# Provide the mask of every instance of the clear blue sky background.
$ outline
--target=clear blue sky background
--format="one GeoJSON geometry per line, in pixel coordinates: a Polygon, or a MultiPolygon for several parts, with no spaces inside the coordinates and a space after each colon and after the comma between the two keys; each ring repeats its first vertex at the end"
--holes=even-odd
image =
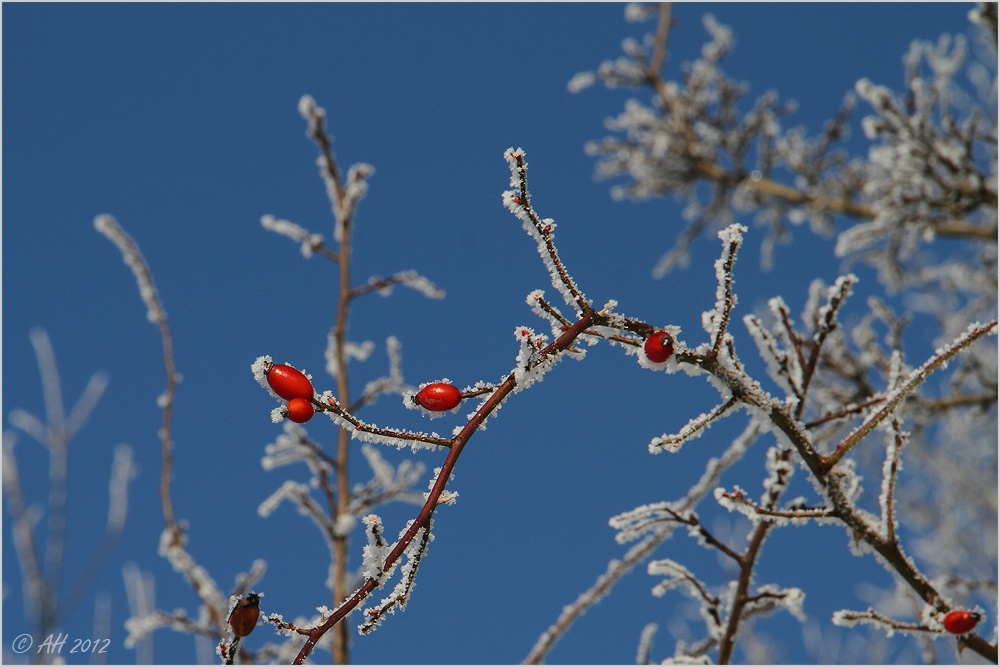
{"type": "MultiPolygon", "coordinates": [[[[701,343],[700,313],[714,304],[717,239],[698,243],[689,270],[653,281],[650,270],[682,229],[676,202],[614,203],[582,148],[634,92],[594,88],[572,96],[565,88],[572,75],[619,55],[621,39],[654,29],[624,22],[622,4],[3,4],[3,415],[16,407],[43,414],[41,386],[28,332],[39,325],[51,335],[70,406],[95,370],[108,371],[112,382],[94,416],[71,448],[69,580],[79,572],[104,529],[112,448],[121,441],[133,445],[139,464],[125,536],[95,587],[113,595],[112,663],[135,661],[122,646],[127,609],[120,567],[129,560],[155,575],[158,608],[198,610],[190,587],[155,553],[163,523],[156,493],[160,466],[157,397],[163,389],[160,341],[117,249],[92,228],[95,214],[112,213],[141,246],[168,312],[182,382],[176,402],[174,494],[177,516],[191,522],[189,550],[226,591],[256,557],[268,560],[263,609],[292,618],[327,603],[328,553],[312,524],[287,505],[266,520],[257,517],[256,506],[290,476],[307,481],[305,469],[261,470],[262,449],[282,431],[268,420],[274,403],[251,378],[249,366],[262,353],[309,370],[320,390],[333,387],[322,358],[334,306],[335,267],[320,256],[305,262],[294,243],[260,228],[260,215],[272,213],[330,237],[332,216],[296,104],[308,92],[326,109],[341,167],[364,161],[377,168],[356,220],[355,281],[413,268],[448,292],[444,301],[429,301],[408,289],[354,303],[349,338],[380,345],[369,361],[351,366],[354,391],[386,371],[384,339],[393,334],[402,342],[405,379],[412,384],[447,376],[458,384],[499,380],[514,366],[516,325],[547,331],[523,302],[530,289],[551,287],[532,243],[499,201],[509,177],[501,152],[510,145],[526,149],[535,207],[557,221],[561,254],[583,290],[598,304],[615,297],[620,311],[655,323],[680,325],[689,344],[701,343]]],[[[539,635],[625,548],[615,544],[607,518],[643,503],[681,497],[709,457],[720,453],[747,420],[734,416],[675,456],[647,454],[647,441],[715,405],[717,395],[703,380],[649,373],[607,346],[592,349],[583,363],[564,361],[541,384],[512,398],[462,454],[452,487],[461,494],[457,506],[441,508],[411,604],[372,635],[353,639],[353,660],[363,663],[519,663],[539,635]]],[[[786,123],[817,133],[861,76],[900,89],[903,55],[912,39],[968,32],[967,4],[677,4],[668,65],[671,78],[708,40],[700,19],[708,11],[736,31],[736,50],[723,66],[734,79],[751,82],[751,100],[771,87],[800,104],[786,123]]],[[[778,530],[765,547],[756,581],[804,588],[809,622],[827,628],[832,610],[869,604],[853,581],[860,575],[888,588],[892,580],[872,559],[850,558],[843,529],[778,530]]],[[[652,657],[671,656],[675,638],[701,638],[704,625],[689,617],[690,636],[665,621],[690,603],[677,592],[656,600],[648,592],[657,581],[639,568],[577,623],[548,657],[555,663],[632,663],[640,630],[649,620],[662,623],[652,657]]],[[[796,246],[779,248],[775,270],[760,275],[756,258],[762,231],[751,231],[737,272],[741,316],[780,292],[799,311],[810,279],[837,277],[831,243],[798,229],[796,246]]],[[[18,568],[7,520],[3,532],[3,646],[26,630],[18,568]]],[[[429,422],[385,397],[361,416],[380,424],[449,432],[461,416],[429,422]]],[[[786,646],[779,661],[807,661],[799,622],[784,613],[757,623],[761,633],[786,646]]],[[[723,580],[716,558],[680,534],[656,553],[692,565],[714,585],[723,580]]],[[[31,501],[45,504],[45,450],[24,435],[17,450],[31,501]]],[[[195,657],[192,638],[163,629],[155,634],[157,662],[189,662],[195,657]]],[[[764,472],[762,445],[722,482],[757,491],[764,472]]],[[[73,638],[91,636],[92,595],[61,628],[73,638]]],[[[381,512],[393,535],[416,508],[396,505],[381,512]]],[[[308,423],[312,437],[330,446],[336,434],[327,419],[308,423]]],[[[368,480],[362,458],[355,455],[354,480],[368,480]]],[[[258,647],[272,633],[263,626],[247,642],[258,647]]],[[[859,104],[852,146],[862,151],[859,104]]],[[[444,455],[420,453],[429,471],[444,455]]],[[[361,542],[354,540],[352,567],[359,563],[361,542]]],[[[732,516],[712,524],[724,535],[732,516]]],[[[392,462],[413,455],[388,451],[392,462]]]]}

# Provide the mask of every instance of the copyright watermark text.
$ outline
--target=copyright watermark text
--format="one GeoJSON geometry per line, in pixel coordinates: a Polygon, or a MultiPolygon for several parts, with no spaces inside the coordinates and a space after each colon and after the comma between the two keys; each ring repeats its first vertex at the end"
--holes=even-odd
{"type": "MultiPolygon", "coordinates": [[[[34,653],[61,654],[66,647],[68,653],[106,653],[110,643],[110,639],[70,639],[69,635],[64,633],[50,634],[34,649],[34,653]]],[[[17,654],[23,654],[31,651],[35,643],[34,638],[28,633],[17,636],[12,643],[12,651],[17,654]]]]}

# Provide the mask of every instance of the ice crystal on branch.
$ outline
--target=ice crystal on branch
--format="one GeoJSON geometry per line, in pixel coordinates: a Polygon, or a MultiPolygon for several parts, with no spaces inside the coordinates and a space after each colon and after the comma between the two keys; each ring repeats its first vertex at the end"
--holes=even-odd
{"type": "MultiPolygon", "coordinates": [[[[371,632],[379,626],[387,613],[395,613],[396,609],[404,610],[413,589],[417,569],[421,560],[426,553],[428,543],[434,539],[428,527],[422,527],[417,532],[414,537],[408,544],[403,552],[407,559],[400,568],[400,580],[393,589],[389,596],[382,599],[376,607],[366,608],[363,612],[364,621],[358,625],[358,632],[363,635],[371,632]]],[[[384,573],[382,580],[383,584],[394,572],[399,561],[395,561],[389,571],[384,573]]],[[[401,539],[410,526],[408,525],[400,533],[401,539]]],[[[370,545],[372,539],[370,535],[370,545]]]]}
{"type": "Polygon", "coordinates": [[[505,207],[521,220],[523,228],[536,243],[543,262],[550,275],[552,284],[563,297],[566,303],[575,307],[579,315],[588,304],[561,262],[552,239],[555,223],[551,218],[540,219],[532,208],[527,186],[525,153],[522,149],[509,148],[503,155],[511,172],[510,184],[513,189],[504,192],[502,196],[505,207]]]}
{"type": "Polygon", "coordinates": [[[157,323],[165,322],[166,316],[153,281],[153,277],[138,247],[130,236],[120,227],[115,219],[108,215],[100,215],[94,221],[95,228],[115,244],[122,253],[124,261],[131,269],[136,278],[141,298],[147,306],[147,318],[150,322],[157,323]]]}
{"type": "Polygon", "coordinates": [[[277,219],[272,215],[264,215],[261,219],[261,225],[266,229],[287,237],[293,240],[301,242],[300,250],[305,258],[310,258],[315,250],[322,246],[322,235],[311,234],[300,226],[287,220],[281,220],[277,219]]]}
{"type": "Polygon", "coordinates": [[[382,568],[383,563],[391,548],[386,542],[383,535],[382,521],[377,515],[371,514],[363,518],[369,543],[363,549],[363,562],[361,570],[362,577],[381,579],[383,573],[382,568]]]}

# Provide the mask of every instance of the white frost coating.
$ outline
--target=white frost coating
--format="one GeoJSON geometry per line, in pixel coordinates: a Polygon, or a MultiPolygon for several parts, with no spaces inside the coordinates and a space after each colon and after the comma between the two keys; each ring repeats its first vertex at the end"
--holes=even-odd
{"type": "Polygon", "coordinates": [[[779,341],[781,348],[784,352],[783,358],[788,382],[793,392],[797,395],[801,395],[803,386],[803,369],[800,362],[799,356],[795,351],[795,345],[788,327],[783,324],[791,321],[790,310],[780,295],[768,300],[768,307],[775,321],[772,330],[774,337],[779,341]]]}
{"type": "Polygon", "coordinates": [[[782,588],[772,584],[767,584],[757,587],[756,595],[761,597],[755,602],[749,602],[745,608],[745,613],[751,613],[755,611],[768,611],[774,608],[784,609],[801,622],[806,622],[806,616],[803,609],[805,594],[800,588],[782,588]]]}
{"type": "Polygon", "coordinates": [[[445,295],[445,291],[439,288],[426,278],[411,270],[397,274],[395,276],[402,285],[409,287],[429,298],[436,299],[443,299],[445,295]]]}
{"type": "MultiPolygon", "coordinates": [[[[630,2],[626,3],[624,12],[625,20],[629,22],[642,22],[657,14],[656,6],[642,3],[630,2]]],[[[639,664],[643,664],[641,661],[639,664]]]]}
{"type": "Polygon", "coordinates": [[[711,341],[715,342],[720,334],[720,329],[726,321],[726,314],[732,310],[738,300],[732,288],[733,280],[731,270],[739,248],[743,240],[742,234],[747,231],[747,227],[737,224],[732,224],[718,232],[718,238],[723,242],[723,253],[714,263],[717,282],[716,295],[716,303],[713,310],[704,312],[702,316],[702,325],[708,334],[711,341]]]}
{"type": "Polygon", "coordinates": [[[920,366],[912,371],[894,388],[884,393],[884,401],[879,402],[865,417],[861,424],[850,433],[844,442],[852,442],[864,436],[891,414],[903,399],[926,379],[929,374],[939,367],[945,368],[949,360],[982,335],[997,335],[997,321],[984,325],[977,322],[968,325],[965,331],[946,346],[936,349],[933,355],[920,366]]]}
{"type": "Polygon", "coordinates": [[[265,455],[261,460],[262,468],[266,471],[301,461],[306,463],[314,474],[320,471],[319,465],[327,465],[319,460],[312,449],[303,443],[306,435],[305,430],[295,423],[287,420],[284,424],[284,433],[278,436],[274,443],[265,446],[265,455]]]}
{"type": "Polygon", "coordinates": [[[308,94],[302,96],[298,104],[298,111],[303,118],[310,121],[316,114],[316,107],[315,100],[308,94]]]}
{"type": "Polygon", "coordinates": [[[651,622],[646,625],[641,632],[637,650],[636,664],[641,665],[650,664],[649,658],[653,639],[658,628],[657,624],[651,622]]]}
{"type": "Polygon", "coordinates": [[[360,344],[349,341],[345,341],[344,346],[344,353],[346,357],[363,362],[367,360],[376,345],[370,340],[360,344]]]}
{"type": "Polygon", "coordinates": [[[337,516],[333,526],[334,534],[340,537],[344,537],[350,534],[353,530],[357,523],[356,517],[348,513],[342,513],[337,516]]]}
{"type": "MultiPolygon", "coordinates": [[[[539,288],[527,294],[526,301],[534,314],[540,318],[549,322],[552,336],[557,339],[563,332],[563,322],[567,320],[556,307],[551,304],[546,304],[555,314],[545,309],[541,306],[541,302],[544,298],[544,291],[539,288]]],[[[586,342],[591,345],[598,341],[591,341],[592,336],[580,336],[577,340],[587,339],[586,342]]],[[[584,351],[580,351],[579,358],[582,358],[584,351]]],[[[575,353],[567,351],[571,355],[575,353]]]]}
{"type": "Polygon", "coordinates": [[[362,396],[367,404],[373,404],[380,394],[402,393],[409,389],[404,383],[402,371],[401,345],[398,339],[390,335],[386,340],[386,349],[389,365],[389,375],[381,377],[366,383],[362,396]]]}
{"type": "Polygon", "coordinates": [[[585,298],[568,275],[562,276],[556,264],[558,257],[555,247],[550,242],[555,223],[549,218],[539,220],[533,219],[528,207],[528,202],[519,201],[523,197],[528,196],[518,161],[520,157],[525,169],[527,164],[524,158],[524,151],[520,148],[515,150],[511,147],[503,153],[511,173],[510,185],[514,189],[506,191],[502,194],[503,205],[520,220],[524,229],[535,242],[544,265],[549,273],[552,284],[567,304],[573,306],[578,316],[580,312],[574,293],[579,294],[581,299],[585,298]]]}
{"type": "MultiPolygon", "coordinates": [[[[343,205],[341,209],[344,218],[353,217],[357,205],[363,198],[367,192],[367,178],[374,174],[375,170],[373,166],[363,163],[357,163],[348,169],[347,183],[344,189],[343,205]]],[[[342,241],[341,225],[337,224],[337,231],[341,233],[337,238],[338,243],[342,241]]]]}
{"type": "Polygon", "coordinates": [[[782,449],[772,446],[767,450],[765,467],[769,476],[762,482],[765,490],[761,502],[762,506],[768,504],[771,499],[777,499],[787,487],[795,468],[791,461],[781,457],[782,449]]]}
{"type": "Polygon", "coordinates": [[[622,560],[611,559],[605,572],[601,574],[590,588],[579,595],[573,603],[564,606],[555,623],[542,633],[529,653],[529,657],[541,656],[553,642],[555,637],[561,634],[561,628],[565,627],[578,615],[607,595],[614,584],[636,564],[648,551],[653,540],[649,538],[644,542],[633,546],[626,554],[622,560]]]}
{"type": "Polygon", "coordinates": [[[580,72],[574,75],[567,84],[567,90],[571,93],[577,93],[593,85],[596,81],[595,73],[587,71],[588,72],[580,72]]]}
{"type": "Polygon", "coordinates": [[[828,333],[833,328],[836,312],[846,299],[853,295],[853,285],[859,281],[858,277],[852,273],[838,277],[833,284],[827,288],[825,303],[817,309],[815,314],[817,327],[814,336],[828,333]]]}
{"type": "Polygon", "coordinates": [[[124,642],[125,648],[130,649],[134,648],[139,640],[159,628],[172,626],[181,631],[187,631],[182,622],[186,619],[186,614],[180,609],[173,617],[167,617],[163,614],[155,613],[140,617],[135,615],[126,620],[124,626],[129,633],[124,642]]]}
{"type": "Polygon", "coordinates": [[[273,362],[270,355],[264,355],[256,358],[251,367],[251,371],[256,381],[264,388],[269,391],[274,398],[280,398],[271,389],[266,377],[266,370],[273,362]]]}
{"type": "Polygon", "coordinates": [[[901,351],[894,349],[890,355],[889,366],[889,372],[887,378],[887,388],[893,388],[898,386],[904,366],[901,351]]]}
{"type": "MultiPolygon", "coordinates": [[[[343,354],[346,363],[353,359],[362,362],[366,361],[374,349],[375,345],[373,341],[365,341],[359,344],[349,341],[345,341],[343,345],[343,354]]],[[[326,371],[334,378],[339,377],[338,357],[337,353],[336,338],[332,329],[327,336],[327,347],[324,353],[326,361],[326,371]]]]}
{"type": "Polygon", "coordinates": [[[727,388],[719,388],[723,395],[725,402],[708,413],[704,413],[692,419],[676,433],[671,435],[664,434],[651,440],[648,447],[650,454],[656,454],[666,451],[673,453],[677,453],[685,441],[700,437],[719,418],[733,406],[726,395],[730,393],[727,388]]]}
{"type": "Polygon", "coordinates": [[[151,322],[159,324],[166,323],[166,314],[162,307],[151,273],[138,247],[130,236],[124,232],[113,217],[109,215],[100,215],[95,218],[94,225],[97,230],[103,234],[117,246],[123,255],[123,260],[129,267],[135,276],[141,297],[147,308],[147,319],[151,322]]]}
{"type": "MultiPolygon", "coordinates": [[[[374,607],[365,609],[363,613],[364,621],[358,626],[359,634],[365,634],[370,632],[380,625],[384,618],[386,613],[395,613],[396,609],[404,610],[415,583],[415,574],[420,561],[426,552],[427,546],[435,537],[428,532],[427,527],[422,527],[416,533],[403,552],[407,559],[405,563],[400,567],[400,580],[389,595],[381,600],[379,604],[374,607]]],[[[381,576],[381,587],[394,572],[399,561],[396,561],[391,569],[381,576]]],[[[400,531],[400,540],[413,522],[409,521],[404,529],[400,531]]]]}
{"type": "Polygon", "coordinates": [[[282,405],[273,409],[270,413],[271,422],[276,424],[281,422],[285,419],[285,415],[282,409],[282,405]]]}
{"type": "Polygon", "coordinates": [[[410,490],[411,485],[422,479],[425,467],[422,463],[405,460],[400,462],[399,467],[394,467],[383,459],[379,450],[368,444],[362,444],[362,452],[373,471],[373,479],[366,484],[355,484],[353,491],[353,499],[348,510],[355,515],[361,515],[377,504],[391,500],[396,500],[418,504],[422,503],[419,494],[410,490]]]}
{"type": "Polygon", "coordinates": [[[538,352],[547,345],[547,337],[543,334],[536,334],[530,327],[516,327],[514,334],[520,345],[515,367],[513,370],[516,386],[512,393],[517,393],[529,387],[542,379],[545,373],[549,370],[560,360],[562,355],[547,355],[540,360],[538,352]]]}
{"type": "Polygon", "coordinates": [[[363,562],[361,568],[361,575],[368,578],[381,580],[383,573],[383,565],[386,558],[392,550],[392,545],[386,543],[383,533],[383,528],[381,518],[374,514],[370,514],[362,518],[362,522],[365,526],[368,542],[363,551],[363,562]]]}
{"type": "Polygon", "coordinates": [[[841,609],[833,613],[831,620],[832,624],[839,627],[852,628],[856,626],[861,620],[861,613],[846,609],[841,609]]]}
{"type": "Polygon", "coordinates": [[[734,485],[732,492],[727,492],[725,488],[721,487],[716,488],[713,493],[715,499],[720,506],[730,512],[737,512],[744,515],[752,521],[754,525],[760,522],[762,518],[758,513],[754,507],[746,503],[735,500],[727,496],[733,496],[747,498],[747,494],[739,486],[734,485]]]}
{"type": "Polygon", "coordinates": [[[393,486],[395,479],[396,471],[394,467],[383,459],[379,451],[375,448],[367,444],[363,444],[361,450],[369,465],[372,469],[375,481],[380,487],[389,488],[393,486]]]}
{"type": "Polygon", "coordinates": [[[268,517],[280,504],[284,500],[291,497],[297,493],[302,494],[308,494],[309,490],[307,486],[293,480],[287,480],[270,496],[260,503],[258,507],[258,515],[263,518],[268,517]]]}
{"type": "MultiPolygon", "coordinates": [[[[338,185],[331,175],[333,165],[329,164],[325,155],[321,154],[316,161],[320,175],[325,185],[328,198],[331,203],[333,213],[336,220],[334,235],[335,240],[339,243],[343,240],[343,232],[344,210],[339,206],[338,185]]],[[[308,123],[306,135],[313,139],[325,121],[326,113],[324,109],[317,106],[314,99],[310,95],[305,95],[299,100],[298,111],[308,123]]]]}
{"type": "Polygon", "coordinates": [[[713,41],[703,46],[702,51],[703,60],[713,63],[718,61],[730,51],[731,51],[735,44],[732,31],[729,27],[719,24],[713,14],[706,14],[703,18],[703,24],[705,28],[711,36],[713,41]]]}
{"type": "Polygon", "coordinates": [[[370,443],[395,446],[398,450],[409,446],[414,453],[421,448],[435,450],[444,446],[423,441],[418,438],[424,437],[435,438],[439,437],[436,433],[428,434],[420,432],[404,431],[386,427],[381,428],[374,424],[366,423],[356,418],[357,424],[334,412],[324,411],[326,415],[340,428],[350,433],[352,438],[370,443]],[[401,436],[412,436],[407,438],[401,436]]]}
{"type": "Polygon", "coordinates": [[[694,598],[698,600],[700,592],[696,584],[697,580],[687,568],[671,559],[662,559],[649,562],[646,573],[653,576],[661,575],[667,577],[652,589],[652,594],[657,597],[661,597],[669,590],[682,585],[686,586],[694,598]]]}
{"type": "Polygon", "coordinates": [[[309,234],[308,231],[296,224],[284,219],[277,219],[272,215],[268,214],[261,217],[261,225],[266,229],[287,237],[301,243],[300,250],[303,256],[308,259],[312,256],[314,250],[322,244],[322,236],[315,234],[309,234]]]}
{"type": "Polygon", "coordinates": [[[832,616],[832,623],[836,626],[850,628],[860,624],[867,624],[875,626],[883,630],[886,634],[886,638],[891,638],[898,632],[902,630],[901,634],[905,635],[909,634],[904,630],[894,625],[892,620],[882,616],[869,607],[867,611],[861,612],[844,609],[834,612],[832,616]]]}
{"type": "Polygon", "coordinates": [[[879,535],[885,539],[898,528],[898,521],[893,507],[895,498],[891,496],[898,476],[903,466],[900,454],[900,447],[910,435],[908,432],[900,430],[897,418],[893,418],[890,422],[894,430],[887,435],[888,444],[886,450],[886,457],[883,463],[881,487],[878,499],[880,511],[879,535]],[[891,527],[889,521],[890,515],[892,518],[891,527]]]}
{"type": "Polygon", "coordinates": [[[185,547],[187,542],[186,523],[180,523],[175,529],[167,528],[161,533],[158,554],[170,562],[175,571],[183,575],[190,585],[199,592],[199,597],[209,605],[219,610],[225,608],[226,599],[220,591],[212,578],[204,568],[196,564],[193,558],[186,552],[185,547]]]}
{"type": "MultiPolygon", "coordinates": [[[[440,466],[433,469],[433,474],[430,478],[427,485],[428,491],[423,494],[425,500],[429,497],[430,493],[437,481],[442,469],[440,466]]],[[[450,473],[446,484],[450,484],[454,479],[454,473],[450,473]]],[[[451,498],[452,501],[457,498],[458,494],[454,492],[454,497],[451,498]]]]}
{"type": "Polygon", "coordinates": [[[694,507],[697,503],[717,482],[723,471],[742,457],[746,450],[756,439],[762,430],[762,423],[760,419],[752,418],[744,430],[731,444],[719,458],[711,458],[706,464],[705,470],[697,483],[690,488],[686,497],[681,501],[680,506],[684,508],[694,507]]]}
{"type": "MultiPolygon", "coordinates": [[[[697,515],[688,509],[696,503],[686,498],[672,502],[659,502],[640,506],[632,510],[617,515],[609,519],[609,525],[618,531],[615,537],[616,542],[624,544],[653,533],[660,539],[668,538],[675,527],[682,526],[693,519],[697,521],[697,515]]],[[[696,526],[688,525],[689,530],[697,531],[696,526]]],[[[701,536],[695,535],[696,539],[701,536]]]]}
{"type": "Polygon", "coordinates": [[[780,347],[777,340],[765,329],[763,325],[755,316],[749,314],[744,316],[743,322],[757,347],[760,357],[766,361],[769,375],[773,381],[781,387],[787,394],[791,394],[793,390],[789,380],[788,366],[790,362],[790,355],[780,347]]]}
{"type": "MultiPolygon", "coordinates": [[[[310,496],[310,486],[292,480],[288,480],[258,506],[258,516],[267,517],[279,506],[284,499],[294,503],[299,514],[309,517],[317,527],[333,554],[335,548],[333,538],[345,534],[337,532],[337,526],[327,515],[323,508],[310,496]]],[[[340,528],[347,528],[346,524],[341,523],[340,528]]]]}

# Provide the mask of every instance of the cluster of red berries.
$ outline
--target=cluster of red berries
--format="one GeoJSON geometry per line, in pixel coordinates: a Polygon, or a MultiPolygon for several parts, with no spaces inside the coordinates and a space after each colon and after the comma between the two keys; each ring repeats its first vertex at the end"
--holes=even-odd
{"type": "Polygon", "coordinates": [[[658,331],[647,338],[643,347],[645,355],[649,360],[655,363],[662,363],[668,360],[672,354],[674,343],[670,334],[664,331],[658,331]]]}
{"type": "MultiPolygon", "coordinates": [[[[313,417],[314,410],[311,400],[314,394],[314,389],[310,381],[302,372],[288,365],[271,365],[266,372],[266,379],[272,390],[280,397],[288,401],[287,405],[282,408],[282,412],[291,420],[298,423],[305,423],[313,417]]],[[[427,410],[442,412],[450,410],[458,406],[462,399],[462,392],[452,384],[438,382],[426,385],[416,394],[416,401],[427,410]]]]}
{"type": "Polygon", "coordinates": [[[282,410],[290,420],[299,423],[305,423],[311,419],[314,411],[311,403],[314,393],[313,387],[309,379],[302,373],[293,367],[285,365],[273,365],[266,371],[266,377],[269,385],[276,394],[289,402],[282,410]]]}

